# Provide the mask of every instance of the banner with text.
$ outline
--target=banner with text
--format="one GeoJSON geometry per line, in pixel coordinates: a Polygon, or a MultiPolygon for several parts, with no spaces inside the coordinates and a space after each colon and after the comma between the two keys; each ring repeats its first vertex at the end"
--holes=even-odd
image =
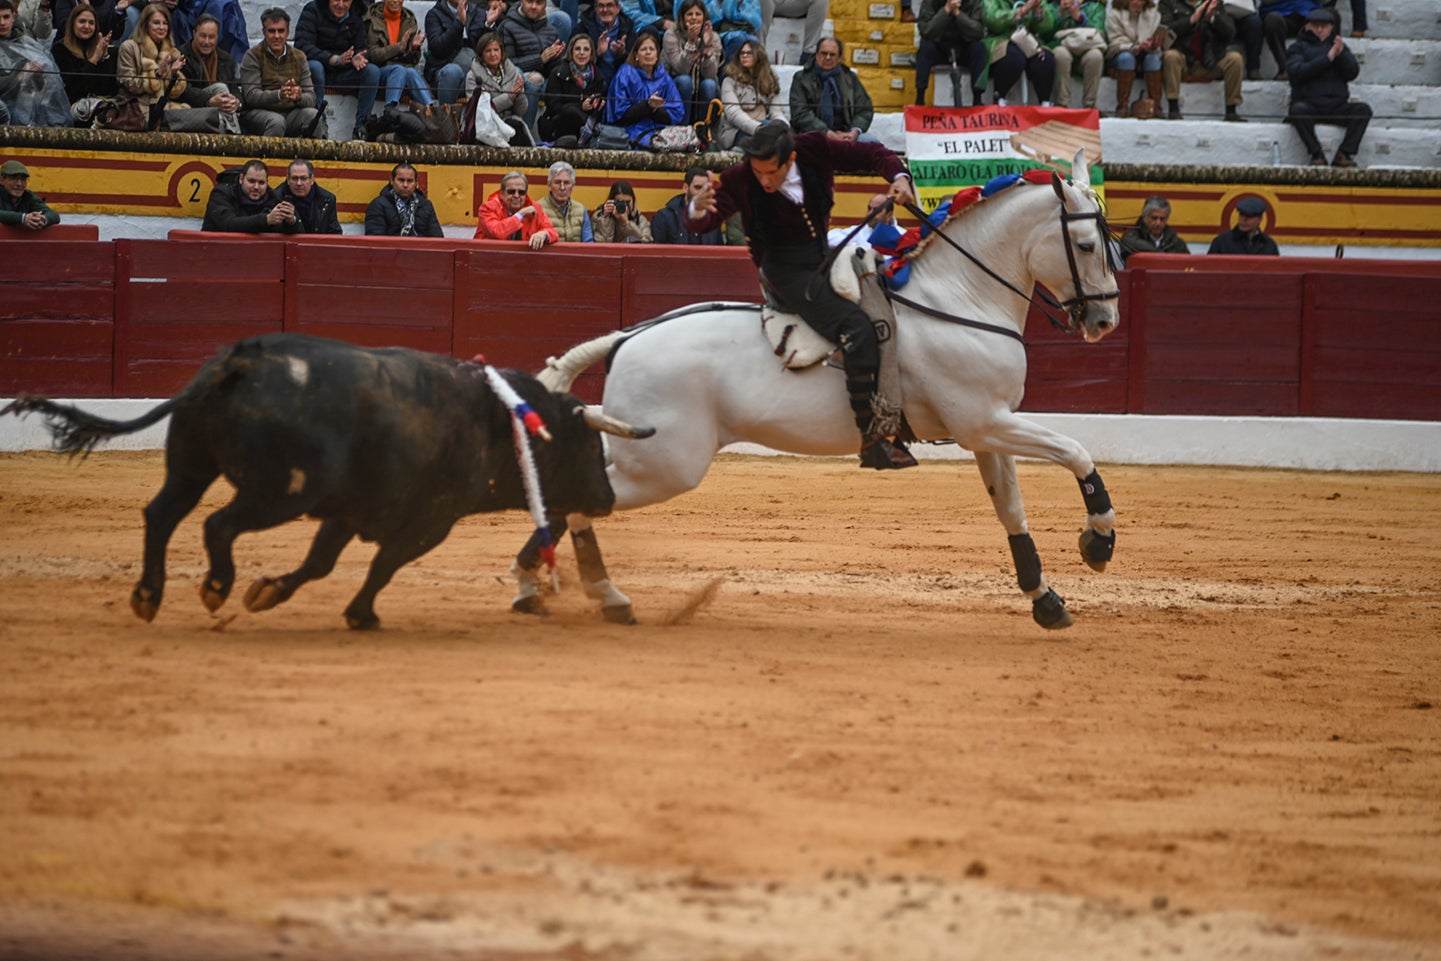
{"type": "Polygon", "coordinates": [[[904,110],[907,158],[921,207],[929,212],[964,186],[983,185],[996,176],[1036,169],[1053,168],[1068,176],[1077,149],[1084,148],[1092,186],[1104,196],[1099,111],[1035,107],[998,107],[944,108],[908,106],[904,110]]]}

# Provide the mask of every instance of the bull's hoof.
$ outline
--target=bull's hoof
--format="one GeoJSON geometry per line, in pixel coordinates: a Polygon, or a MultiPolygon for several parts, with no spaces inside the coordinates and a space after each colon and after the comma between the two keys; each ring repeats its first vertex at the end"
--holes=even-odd
{"type": "Polygon", "coordinates": [[[511,606],[512,612],[516,613],[543,616],[547,616],[549,612],[542,597],[538,594],[519,596],[514,599],[511,606]]]}
{"type": "Polygon", "coordinates": [[[158,594],[147,588],[137,587],[132,593],[130,604],[133,613],[138,617],[147,622],[152,622],[158,612],[160,604],[160,598],[158,594]]]}
{"type": "Polygon", "coordinates": [[[632,605],[628,604],[601,607],[605,622],[626,625],[633,625],[638,623],[635,617],[632,605]]]}
{"type": "Polygon", "coordinates": [[[1079,538],[1079,547],[1084,561],[1091,569],[1103,573],[1114,552],[1116,536],[1114,531],[1107,535],[1101,535],[1089,527],[1083,530],[1079,538]]]}
{"type": "Polygon", "coordinates": [[[378,630],[380,626],[380,619],[373,613],[355,613],[347,611],[344,616],[348,627],[353,630],[378,630]]]}
{"type": "Polygon", "coordinates": [[[1054,630],[1067,628],[1074,623],[1074,618],[1066,608],[1063,599],[1052,590],[1048,589],[1043,595],[1033,601],[1033,617],[1037,624],[1046,629],[1054,630]]]}
{"type": "Polygon", "coordinates": [[[268,610],[276,606],[285,599],[281,584],[276,578],[262,577],[254,581],[247,590],[243,599],[243,603],[246,609],[253,613],[268,610]]]}
{"type": "Polygon", "coordinates": [[[202,583],[199,592],[203,604],[212,613],[218,610],[227,600],[230,590],[229,586],[216,579],[209,579],[202,583]]]}

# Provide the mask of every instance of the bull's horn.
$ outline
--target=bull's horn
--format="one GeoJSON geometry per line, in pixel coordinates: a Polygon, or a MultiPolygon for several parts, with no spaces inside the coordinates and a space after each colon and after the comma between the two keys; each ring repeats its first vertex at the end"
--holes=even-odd
{"type": "Polygon", "coordinates": [[[584,422],[591,429],[627,438],[638,439],[650,437],[655,433],[655,429],[651,427],[637,427],[613,417],[606,415],[598,408],[588,406],[583,409],[584,422]]]}

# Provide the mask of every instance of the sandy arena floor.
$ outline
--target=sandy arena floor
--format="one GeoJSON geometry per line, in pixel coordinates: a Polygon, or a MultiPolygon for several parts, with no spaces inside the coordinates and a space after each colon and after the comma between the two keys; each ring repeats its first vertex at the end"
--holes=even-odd
{"type": "Polygon", "coordinates": [[[867,475],[840,461],[723,457],[698,493],[599,526],[610,569],[636,603],[640,626],[608,626],[575,587],[572,551],[561,551],[567,585],[544,620],[509,614],[508,559],[528,532],[524,516],[472,517],[379,596],[380,633],[346,631],[340,612],[359,585],[371,548],[352,544],[335,573],[275,610],[252,616],[237,601],[250,579],[296,566],[315,525],[306,521],[240,539],[237,595],[215,616],[200,606],[200,520],[228,492],[218,488],[173,538],[167,601],[153,625],[132,616],[127,598],[140,569],[141,509],[161,484],[160,454],[101,453],[81,464],[38,452],[0,458],[0,959],[487,959],[493,961],[956,961],[968,959],[1439,959],[1441,948],[1441,476],[1103,467],[1121,521],[1117,558],[1105,575],[1088,572],[1074,549],[1084,510],[1074,480],[1049,464],[1021,468],[1033,528],[1048,574],[1079,620],[1065,633],[1040,631],[1016,588],[1005,541],[972,465],[930,462],[898,476],[867,475]]]}

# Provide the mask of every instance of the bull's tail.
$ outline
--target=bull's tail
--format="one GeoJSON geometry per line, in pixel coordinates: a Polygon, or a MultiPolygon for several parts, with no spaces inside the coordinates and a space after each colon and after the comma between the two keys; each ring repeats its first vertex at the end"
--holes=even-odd
{"type": "Polygon", "coordinates": [[[175,408],[206,390],[231,379],[249,369],[250,361],[238,356],[237,348],[232,348],[211,360],[183,391],[139,417],[126,421],[115,421],[90,413],[72,405],[58,403],[45,397],[23,394],[0,411],[0,416],[13,413],[20,417],[35,411],[46,417],[46,427],[51,434],[54,449],[60,453],[85,456],[101,443],[117,436],[133,433],[150,426],[172,413],[175,408]]]}
{"type": "Polygon", "coordinates": [[[629,336],[631,332],[618,330],[570,348],[561,357],[548,357],[545,368],[537,374],[537,378],[545,387],[553,392],[569,392],[576,377],[590,367],[606,358],[619,341],[629,336]]]}

